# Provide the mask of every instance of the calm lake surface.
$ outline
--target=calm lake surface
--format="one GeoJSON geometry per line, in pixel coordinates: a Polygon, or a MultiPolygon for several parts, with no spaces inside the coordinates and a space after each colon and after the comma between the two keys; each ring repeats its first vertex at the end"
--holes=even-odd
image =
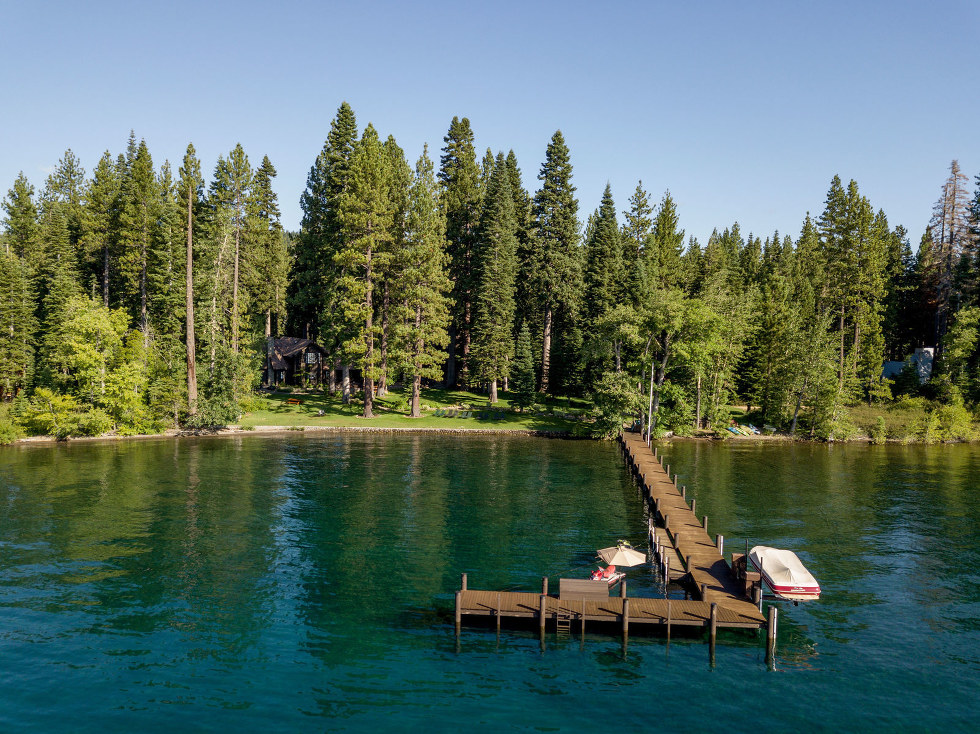
{"type": "MultiPolygon", "coordinates": [[[[633,632],[626,652],[613,634],[561,637],[549,629],[543,653],[535,632],[464,627],[458,649],[450,611],[460,572],[469,572],[470,587],[540,589],[540,576],[587,575],[598,547],[644,538],[646,523],[641,503],[615,444],[507,436],[303,435],[0,447],[0,732],[341,731],[599,731],[703,731],[717,724],[732,731],[843,730],[976,731],[980,707],[980,447],[892,447],[676,442],[661,449],[730,551],[759,543],[795,549],[822,585],[820,601],[796,607],[781,602],[775,670],[764,663],[764,641],[756,633],[720,632],[714,668],[702,637],[665,639],[633,632]]],[[[649,570],[632,569],[630,594],[662,596],[660,582],[649,570]]]]}

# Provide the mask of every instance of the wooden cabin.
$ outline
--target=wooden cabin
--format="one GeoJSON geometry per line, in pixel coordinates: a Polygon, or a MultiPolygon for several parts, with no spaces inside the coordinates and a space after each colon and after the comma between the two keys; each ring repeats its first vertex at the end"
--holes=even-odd
{"type": "Polygon", "coordinates": [[[326,351],[310,339],[295,337],[270,338],[262,381],[270,384],[270,386],[289,385],[297,386],[322,385],[326,364],[326,351]]]}

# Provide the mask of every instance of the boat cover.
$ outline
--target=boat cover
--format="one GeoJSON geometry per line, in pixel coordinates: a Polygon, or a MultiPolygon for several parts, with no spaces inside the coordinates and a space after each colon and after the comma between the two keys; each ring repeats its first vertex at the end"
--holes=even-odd
{"type": "Polygon", "coordinates": [[[762,574],[777,595],[785,598],[812,599],[819,595],[820,589],[816,580],[792,551],[762,546],[755,546],[750,551],[749,557],[752,563],[762,574]]]}

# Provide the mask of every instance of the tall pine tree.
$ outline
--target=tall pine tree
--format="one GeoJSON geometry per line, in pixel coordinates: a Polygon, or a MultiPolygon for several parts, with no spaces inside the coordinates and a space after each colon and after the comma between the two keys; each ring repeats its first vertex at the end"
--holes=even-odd
{"type": "Polygon", "coordinates": [[[480,220],[474,261],[476,277],[475,305],[475,319],[473,329],[472,358],[476,376],[490,385],[490,403],[497,402],[498,383],[508,377],[513,348],[514,288],[516,273],[517,228],[514,213],[514,203],[506,161],[502,152],[497,155],[488,184],[480,220]]]}

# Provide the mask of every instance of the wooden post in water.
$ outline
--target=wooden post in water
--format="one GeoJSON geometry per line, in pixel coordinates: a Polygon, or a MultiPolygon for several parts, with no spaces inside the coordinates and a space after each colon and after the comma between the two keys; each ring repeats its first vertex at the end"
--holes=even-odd
{"type": "Polygon", "coordinates": [[[680,489],[682,498],[686,500],[686,485],[682,485],[680,489]]]}
{"type": "Polygon", "coordinates": [[[675,488],[677,488],[678,477],[679,476],[675,473],[673,477],[672,482],[675,488]]]}
{"type": "Polygon", "coordinates": [[[701,598],[702,600],[706,600],[707,583],[701,583],[700,586],[700,592],[701,598]]]}
{"type": "Polygon", "coordinates": [[[705,515],[702,520],[702,526],[706,533],[707,533],[708,525],[708,517],[709,516],[705,515]]]}
{"type": "Polygon", "coordinates": [[[460,635],[461,627],[461,591],[457,591],[455,594],[455,632],[457,639],[460,635]]]}
{"type": "Polygon", "coordinates": [[[545,630],[547,595],[545,594],[541,594],[539,600],[539,628],[541,636],[543,637],[545,630]]]}
{"type": "Polygon", "coordinates": [[[719,555],[724,556],[724,536],[720,534],[716,534],[716,547],[718,551],[719,555]]]}
{"type": "Polygon", "coordinates": [[[767,644],[766,657],[768,661],[772,661],[774,658],[776,638],[777,628],[777,621],[778,609],[773,605],[769,607],[767,622],[767,644]]]}
{"type": "Polygon", "coordinates": [[[665,466],[665,471],[669,480],[670,474],[670,466],[671,465],[667,464],[665,466]]]}
{"type": "Polygon", "coordinates": [[[762,611],[762,594],[761,579],[758,583],[753,586],[752,591],[752,597],[753,603],[757,605],[760,612],[762,611]]]}
{"type": "Polygon", "coordinates": [[[461,576],[461,590],[466,592],[467,588],[467,573],[462,573],[461,576]]]}
{"type": "Polygon", "coordinates": [[[696,514],[696,498],[692,498],[691,503],[691,508],[692,514],[696,514]]]}
{"type": "Polygon", "coordinates": [[[656,446],[655,448],[654,446],[653,451],[654,458],[657,458],[658,456],[658,450],[656,446]]]}
{"type": "Polygon", "coordinates": [[[622,629],[624,644],[628,637],[629,615],[629,599],[624,597],[623,602],[622,629]]]}
{"type": "Polygon", "coordinates": [[[666,621],[667,633],[667,644],[669,649],[670,638],[671,632],[671,602],[668,598],[667,603],[667,617],[666,621]]]}
{"type": "Polygon", "coordinates": [[[584,596],[582,600],[581,623],[581,634],[584,643],[586,617],[585,608],[586,602],[584,596]]]}
{"type": "Polygon", "coordinates": [[[685,558],[685,568],[688,573],[692,572],[691,571],[692,566],[691,555],[687,555],[685,558]]]}
{"type": "Polygon", "coordinates": [[[627,587],[626,580],[625,578],[620,581],[620,596],[623,600],[627,598],[627,587]]]}
{"type": "Polygon", "coordinates": [[[717,603],[712,603],[710,608],[709,623],[709,651],[710,661],[712,665],[714,664],[717,626],[717,603]]]}
{"type": "Polygon", "coordinates": [[[496,617],[496,631],[498,636],[499,636],[501,624],[501,594],[499,591],[497,594],[496,617]]]}
{"type": "Polygon", "coordinates": [[[542,588],[541,595],[548,595],[548,589],[549,583],[548,576],[542,576],[542,588]]]}
{"type": "Polygon", "coordinates": [[[670,578],[670,554],[666,554],[664,561],[664,574],[665,584],[669,584],[670,578]]]}

